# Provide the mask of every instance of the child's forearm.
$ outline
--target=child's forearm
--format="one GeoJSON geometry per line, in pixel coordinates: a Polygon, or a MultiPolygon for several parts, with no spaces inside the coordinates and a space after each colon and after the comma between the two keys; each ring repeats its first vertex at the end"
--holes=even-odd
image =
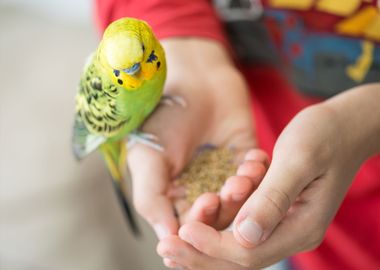
{"type": "Polygon", "coordinates": [[[375,83],[371,84],[367,84],[354,88],[326,101],[325,103],[332,111],[336,112],[342,127],[342,132],[349,133],[348,136],[352,141],[352,147],[357,148],[357,152],[363,160],[368,158],[370,156],[380,152],[380,83],[375,83]]]}

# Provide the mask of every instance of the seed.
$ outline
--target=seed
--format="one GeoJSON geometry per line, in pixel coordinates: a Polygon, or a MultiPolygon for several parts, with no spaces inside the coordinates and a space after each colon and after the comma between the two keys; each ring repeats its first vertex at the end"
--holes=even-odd
{"type": "Polygon", "coordinates": [[[201,147],[198,153],[184,170],[177,181],[186,187],[186,200],[192,204],[198,196],[206,192],[219,192],[227,178],[235,174],[237,167],[234,163],[234,159],[233,150],[226,148],[219,148],[208,145],[201,147]]]}

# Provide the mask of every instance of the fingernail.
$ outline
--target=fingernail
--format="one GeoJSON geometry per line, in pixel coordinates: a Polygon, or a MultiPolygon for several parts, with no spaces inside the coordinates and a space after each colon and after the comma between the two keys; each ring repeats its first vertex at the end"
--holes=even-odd
{"type": "Polygon", "coordinates": [[[257,153],[253,150],[251,150],[247,152],[244,157],[244,160],[255,160],[255,159],[257,155],[257,153]]]}
{"type": "Polygon", "coordinates": [[[243,199],[245,196],[245,194],[243,193],[233,193],[231,196],[233,201],[237,201],[236,202],[243,200],[243,199]]]}
{"type": "Polygon", "coordinates": [[[246,176],[250,174],[248,173],[247,172],[247,166],[245,164],[241,164],[238,168],[236,172],[236,175],[239,176],[246,176]]]}
{"type": "Polygon", "coordinates": [[[169,232],[164,226],[160,224],[155,224],[157,225],[153,225],[155,226],[153,227],[156,234],[159,239],[160,240],[161,240],[170,234],[169,233],[169,232]]]}
{"type": "Polygon", "coordinates": [[[211,207],[204,209],[204,213],[207,215],[211,215],[215,214],[216,211],[218,207],[211,207]]]}
{"type": "Polygon", "coordinates": [[[244,220],[239,224],[237,229],[240,234],[244,239],[252,244],[256,245],[259,244],[263,234],[263,231],[259,225],[254,221],[249,218],[247,218],[244,220]]]}

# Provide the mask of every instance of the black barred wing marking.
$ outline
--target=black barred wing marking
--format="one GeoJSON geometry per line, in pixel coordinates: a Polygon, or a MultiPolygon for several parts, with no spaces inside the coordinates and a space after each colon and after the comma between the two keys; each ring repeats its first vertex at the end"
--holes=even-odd
{"type": "Polygon", "coordinates": [[[97,75],[96,70],[94,65],[89,65],[85,74],[81,81],[79,92],[77,96],[77,113],[84,123],[90,132],[96,134],[107,137],[111,137],[117,134],[129,120],[122,117],[118,112],[116,104],[120,89],[117,87],[108,80],[102,79],[102,77],[97,75]]]}

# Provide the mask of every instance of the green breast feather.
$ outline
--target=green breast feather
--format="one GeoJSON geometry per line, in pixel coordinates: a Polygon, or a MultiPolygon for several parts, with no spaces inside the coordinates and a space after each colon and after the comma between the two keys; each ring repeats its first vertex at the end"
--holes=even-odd
{"type": "Polygon", "coordinates": [[[133,91],[129,91],[119,86],[114,85],[104,72],[101,72],[93,56],[91,56],[91,60],[85,69],[80,81],[79,88],[76,98],[76,110],[73,139],[73,148],[75,156],[80,159],[95,150],[102,144],[108,141],[113,141],[121,139],[133,130],[137,129],[156,106],[160,99],[165,78],[165,72],[158,73],[152,80],[145,81],[138,90],[133,91]]]}

